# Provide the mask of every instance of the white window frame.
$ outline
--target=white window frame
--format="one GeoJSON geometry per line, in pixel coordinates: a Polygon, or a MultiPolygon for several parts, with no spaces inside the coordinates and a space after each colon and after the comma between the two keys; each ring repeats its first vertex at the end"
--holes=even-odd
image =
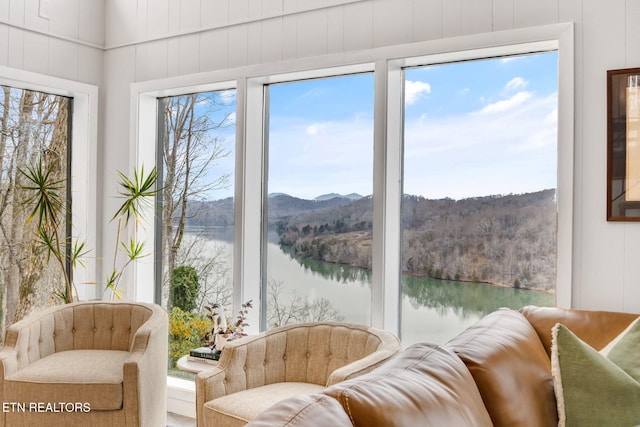
{"type": "MultiPolygon", "coordinates": [[[[72,217],[73,236],[85,241],[92,259],[98,259],[97,246],[98,231],[97,222],[97,173],[98,93],[97,86],[16,69],[0,66],[0,84],[17,88],[38,91],[73,98],[71,149],[72,160],[71,165],[72,217]]],[[[95,283],[98,269],[96,262],[87,262],[85,267],[76,268],[73,273],[74,281],[80,300],[101,299],[102,292],[95,283]]]]}
{"type": "MultiPolygon", "coordinates": [[[[264,266],[262,231],[266,170],[263,139],[265,106],[264,85],[272,83],[374,70],[374,143],[373,212],[374,232],[373,241],[372,325],[400,334],[401,227],[402,173],[403,67],[551,50],[558,50],[558,213],[556,302],[558,307],[571,307],[572,283],[574,120],[574,27],[571,22],[377,48],[366,50],[229,69],[131,84],[131,167],[141,163],[155,165],[157,97],[236,87],[236,149],[234,279],[233,313],[238,311],[244,300],[260,301],[262,277],[264,266]]],[[[153,277],[153,265],[138,265],[134,280],[134,300],[153,301],[154,285],[144,278],[153,277]]],[[[255,310],[249,313],[250,332],[257,332],[261,314],[255,310]]],[[[190,386],[181,381],[176,390],[192,392],[190,386]]],[[[152,248],[154,235],[145,237],[152,248]]],[[[141,228],[153,231],[153,225],[141,228]]]]}

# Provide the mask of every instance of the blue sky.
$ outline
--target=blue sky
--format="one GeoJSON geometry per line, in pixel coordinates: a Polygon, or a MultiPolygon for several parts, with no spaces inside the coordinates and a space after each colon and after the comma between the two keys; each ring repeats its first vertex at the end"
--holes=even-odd
{"type": "Polygon", "coordinates": [[[285,193],[298,197],[311,199],[320,195],[330,193],[356,193],[367,195],[372,193],[373,162],[373,73],[367,73],[336,78],[322,79],[272,85],[270,89],[269,162],[268,193],[285,193]]]}
{"type": "Polygon", "coordinates": [[[450,197],[455,199],[496,194],[522,193],[557,187],[557,53],[548,53],[514,58],[474,61],[407,70],[405,88],[405,135],[404,192],[432,198],[450,197]]]}
{"type": "MultiPolygon", "coordinates": [[[[551,53],[474,61],[407,69],[405,73],[405,133],[404,192],[431,198],[450,197],[456,199],[494,194],[521,193],[556,187],[557,125],[557,53],[551,53]]],[[[363,195],[372,194],[374,88],[373,73],[270,85],[268,193],[283,192],[304,199],[328,193],[358,193],[363,195]]]]}

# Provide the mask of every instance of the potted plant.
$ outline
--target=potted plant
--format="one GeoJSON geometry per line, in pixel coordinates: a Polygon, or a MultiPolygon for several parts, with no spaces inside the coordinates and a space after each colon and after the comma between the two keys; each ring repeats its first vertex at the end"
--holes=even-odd
{"type": "MultiPolygon", "coordinates": [[[[29,192],[23,206],[31,211],[27,219],[27,225],[34,220],[37,245],[41,247],[47,261],[53,258],[59,266],[64,278],[64,288],[53,293],[65,303],[70,303],[78,300],[77,291],[73,282],[73,269],[78,265],[84,265],[83,259],[89,252],[86,247],[86,243],[78,239],[70,239],[66,236],[64,223],[67,219],[68,208],[64,193],[66,178],[60,179],[56,178],[53,166],[44,164],[40,159],[37,163],[19,171],[26,180],[26,184],[20,188],[29,192]]],[[[137,229],[143,214],[144,206],[150,204],[158,191],[155,187],[158,177],[158,173],[155,167],[147,174],[143,167],[134,169],[132,178],[118,171],[120,194],[123,202],[111,220],[117,222],[117,237],[112,270],[106,277],[105,291],[110,291],[113,298],[121,299],[120,281],[126,268],[145,256],[145,242],[132,237],[127,241],[121,238],[131,219],[137,229]],[[118,256],[122,252],[126,258],[123,263],[118,263],[118,256]]]]}

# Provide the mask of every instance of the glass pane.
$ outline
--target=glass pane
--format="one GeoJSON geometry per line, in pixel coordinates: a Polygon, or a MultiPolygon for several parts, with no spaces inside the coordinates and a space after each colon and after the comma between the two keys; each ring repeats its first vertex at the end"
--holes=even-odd
{"type": "MultiPolygon", "coordinates": [[[[59,242],[61,256],[66,256],[65,245],[70,233],[66,225],[70,207],[66,191],[69,184],[68,169],[70,138],[68,123],[70,99],[45,93],[2,86],[0,93],[0,177],[1,181],[0,200],[0,263],[1,269],[0,292],[4,300],[3,325],[3,337],[6,327],[19,320],[31,311],[42,309],[52,304],[58,304],[64,302],[57,294],[64,293],[65,283],[62,266],[53,258],[48,265],[42,242],[36,235],[38,221],[26,221],[35,205],[33,200],[28,200],[35,194],[23,187],[33,185],[27,176],[36,171],[50,171],[47,181],[51,186],[51,200],[57,199],[61,202],[58,207],[59,225],[49,230],[50,242],[59,242]]],[[[63,267],[69,271],[65,263],[63,267]]]]}
{"type": "Polygon", "coordinates": [[[184,372],[176,370],[176,361],[191,350],[204,344],[201,339],[211,327],[206,315],[205,305],[217,303],[230,308],[232,291],[234,223],[235,112],[236,106],[235,89],[184,95],[159,100],[164,122],[159,144],[162,155],[162,196],[161,223],[162,303],[170,313],[170,347],[169,369],[171,374],[184,376],[184,372]]]}
{"type": "Polygon", "coordinates": [[[404,346],[421,341],[443,343],[486,314],[500,307],[519,308],[528,304],[555,305],[556,257],[557,102],[557,52],[455,63],[405,70],[405,114],[402,272],[402,334],[404,346]]]}
{"type": "Polygon", "coordinates": [[[354,75],[273,85],[269,86],[268,165],[268,228],[266,293],[267,297],[267,328],[293,323],[328,320],[370,324],[371,300],[372,183],[373,143],[373,74],[354,75]]]}

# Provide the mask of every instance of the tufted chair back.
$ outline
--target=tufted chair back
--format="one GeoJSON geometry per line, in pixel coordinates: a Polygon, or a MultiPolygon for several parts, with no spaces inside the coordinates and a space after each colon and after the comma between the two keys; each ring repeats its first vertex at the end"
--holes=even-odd
{"type": "Polygon", "coordinates": [[[153,315],[152,307],[124,302],[120,303],[103,303],[92,301],[90,302],[81,302],[52,307],[34,316],[29,316],[8,328],[5,337],[5,344],[15,345],[17,353],[17,368],[20,369],[29,364],[52,353],[70,350],[89,349],[130,351],[134,334],[141,325],[153,315]],[[29,333],[17,333],[26,327],[29,333]]]}
{"type": "Polygon", "coordinates": [[[248,337],[226,344],[218,367],[243,375],[228,376],[225,394],[237,391],[280,382],[300,382],[328,386],[341,379],[339,369],[388,346],[394,352],[398,350],[397,338],[389,333],[373,328],[341,323],[322,322],[284,326],[253,337],[248,337]],[[334,378],[333,373],[338,372],[334,378]]]}

